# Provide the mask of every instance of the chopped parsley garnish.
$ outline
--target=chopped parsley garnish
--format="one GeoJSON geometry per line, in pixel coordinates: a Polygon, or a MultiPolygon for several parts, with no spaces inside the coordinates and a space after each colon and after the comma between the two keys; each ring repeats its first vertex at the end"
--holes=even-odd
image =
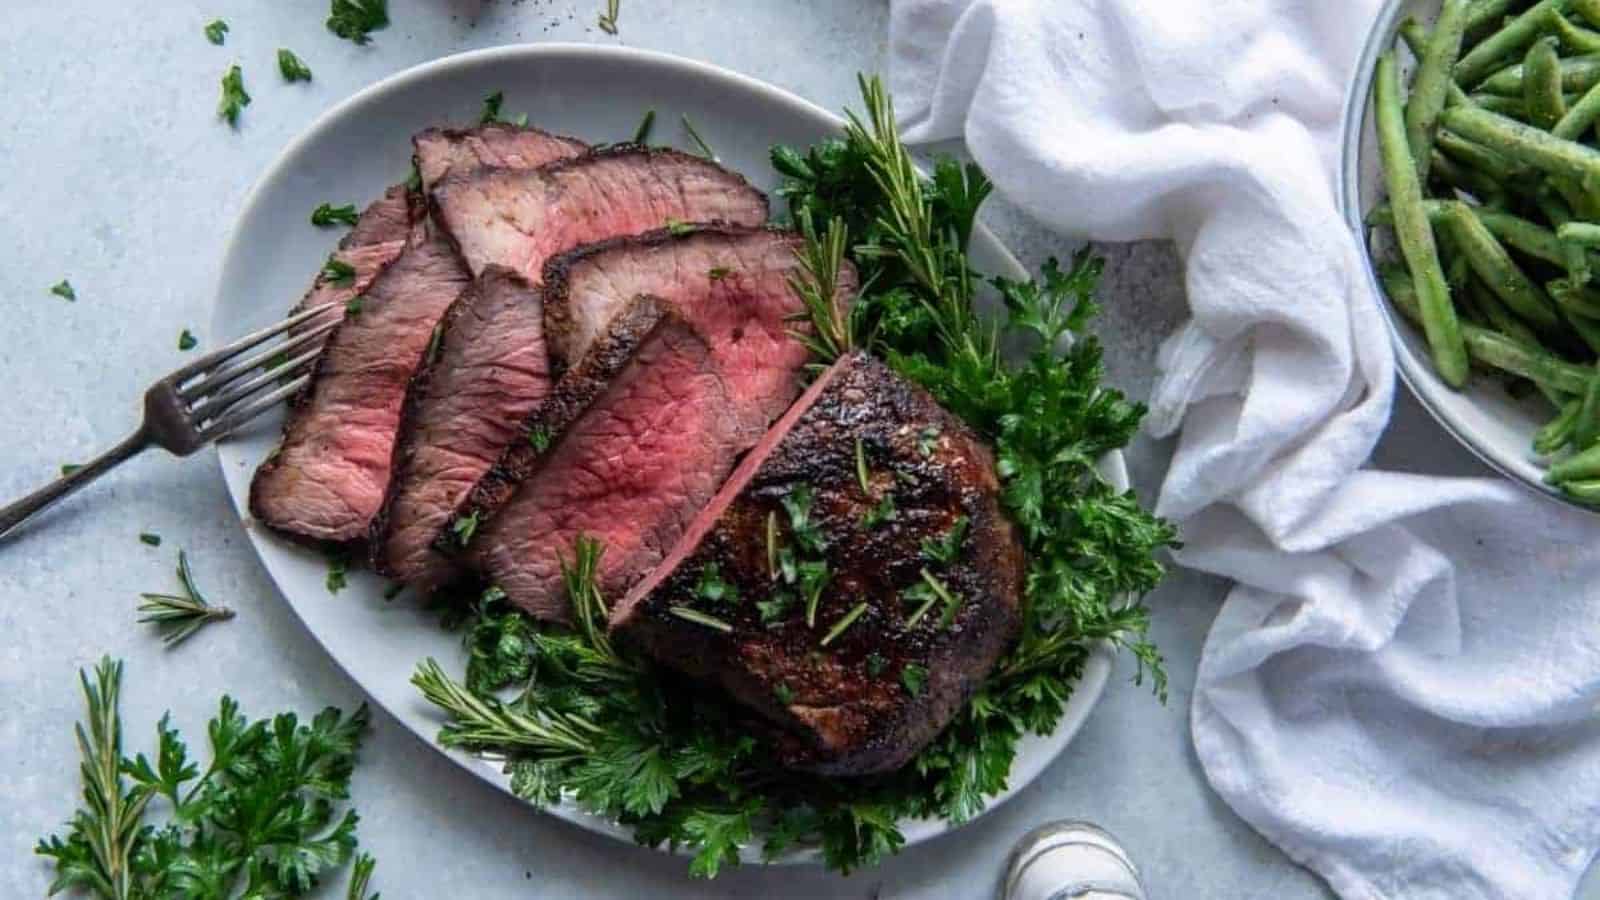
{"type": "Polygon", "coordinates": [[[358,220],[358,212],[354,203],[336,207],[324,201],[313,212],[310,218],[311,224],[320,227],[327,227],[339,224],[355,227],[358,220]]]}
{"type": "Polygon", "coordinates": [[[204,26],[204,33],[208,41],[214,45],[220,46],[225,44],[226,36],[229,30],[229,26],[224,20],[216,19],[204,26]]]}
{"type": "Polygon", "coordinates": [[[838,620],[819,642],[819,646],[826,647],[846,632],[868,609],[868,603],[860,602],[838,620]]]}
{"type": "Polygon", "coordinates": [[[798,564],[798,578],[800,589],[805,601],[805,619],[808,626],[815,627],[816,615],[822,593],[831,579],[831,574],[826,562],[821,560],[805,560],[798,564]]]}
{"type": "MultiPolygon", "coordinates": [[[[65,832],[39,840],[34,852],[52,859],[57,873],[50,892],[72,891],[101,900],[178,896],[209,897],[301,897],[355,855],[357,814],[343,808],[369,716],[364,705],[349,717],[331,706],[304,723],[292,711],[251,722],[232,698],[223,696],[206,729],[211,760],[191,759],[186,742],[165,714],[155,723],[156,753],[124,753],[132,734],[119,717],[123,664],[104,656],[92,672],[79,672],[87,713],[78,727],[83,804],[67,821],[65,832]]],[[[345,896],[355,900],[372,900],[366,891],[374,867],[370,856],[358,855],[345,896]]]]}
{"type": "Polygon", "coordinates": [[[684,114],[681,118],[683,128],[704,158],[716,161],[717,157],[714,151],[702,137],[688,116],[684,114]]]}
{"type": "Polygon", "coordinates": [[[902,590],[899,595],[903,603],[907,605],[914,605],[914,609],[906,619],[903,627],[907,630],[913,629],[940,598],[926,581],[919,581],[902,590]]]}
{"type": "Polygon", "coordinates": [[[738,603],[738,595],[734,586],[722,577],[719,563],[712,561],[702,569],[695,591],[698,597],[713,603],[738,603]]]}
{"type": "Polygon", "coordinates": [[[50,293],[69,301],[76,301],[76,294],[74,289],[68,280],[64,279],[50,287],[50,293]]]}
{"type": "Polygon", "coordinates": [[[62,464],[60,467],[60,473],[63,477],[71,475],[81,470],[83,466],[79,464],[62,464]]]}
{"type": "Polygon", "coordinates": [[[384,600],[389,601],[394,599],[400,595],[406,589],[407,585],[401,582],[395,582],[386,587],[382,595],[384,600]]]}
{"type": "Polygon", "coordinates": [[[546,451],[552,442],[553,437],[548,428],[543,426],[536,426],[528,433],[528,440],[530,444],[537,452],[542,453],[546,451]]]}
{"type": "Polygon", "coordinates": [[[198,339],[193,335],[189,329],[185,328],[180,332],[177,342],[177,349],[181,351],[190,351],[198,345],[198,339]]]}
{"type": "Polygon", "coordinates": [[[729,267],[718,266],[709,269],[707,274],[710,281],[720,281],[726,278],[730,273],[729,267]]]}
{"type": "Polygon", "coordinates": [[[471,540],[479,524],[479,511],[474,511],[470,515],[457,518],[452,525],[452,530],[461,546],[466,546],[471,540]]]}
{"type": "Polygon", "coordinates": [[[230,126],[237,128],[239,117],[244,107],[250,104],[251,98],[244,88],[241,67],[235,64],[226,71],[221,81],[221,95],[217,110],[219,117],[227,121],[230,126]]]}
{"type": "Polygon", "coordinates": [[[280,73],[284,80],[289,83],[300,81],[309,82],[313,80],[313,73],[298,56],[286,48],[280,48],[277,52],[277,57],[280,73]]]}
{"type": "Polygon", "coordinates": [[[631,142],[635,144],[643,144],[647,143],[653,129],[656,116],[654,108],[648,110],[642,119],[634,134],[631,142]]]}
{"type": "MultiPolygon", "coordinates": [[[[186,553],[180,549],[178,555],[177,575],[183,591],[182,595],[154,593],[142,593],[138,611],[142,614],[138,622],[156,625],[165,644],[172,646],[180,643],[211,622],[230,619],[235,616],[231,609],[209,603],[195,584],[186,553]]],[[[152,546],[159,546],[161,538],[157,537],[152,546]]]]}
{"type": "Polygon", "coordinates": [[[351,264],[330,255],[322,270],[322,274],[329,283],[336,285],[346,285],[353,282],[357,273],[355,268],[351,264]]]}
{"type": "Polygon", "coordinates": [[[773,689],[774,697],[782,704],[786,706],[790,704],[793,700],[793,691],[785,682],[778,682],[773,689]]]}
{"type": "Polygon", "coordinates": [[[917,444],[920,454],[925,457],[931,456],[942,433],[937,426],[927,426],[919,431],[917,444]]]}
{"type": "Polygon", "coordinates": [[[916,697],[920,695],[926,684],[928,676],[928,670],[922,665],[911,663],[903,667],[900,674],[900,680],[902,685],[911,696],[916,697]]]}
{"type": "Polygon", "coordinates": [[[938,538],[924,538],[921,543],[921,554],[932,561],[947,565],[955,562],[958,558],[965,542],[969,524],[968,518],[964,515],[960,515],[952,523],[949,529],[938,538]]]}
{"type": "Polygon", "coordinates": [[[444,333],[444,322],[434,325],[425,354],[425,360],[428,365],[434,364],[437,360],[442,344],[444,333]]]}
{"type": "Polygon", "coordinates": [[[336,594],[347,586],[348,559],[343,556],[329,556],[328,561],[328,569],[325,581],[325,587],[330,594],[336,594]]]}
{"type": "Polygon", "coordinates": [[[667,610],[673,615],[686,621],[725,633],[731,633],[733,629],[731,624],[720,618],[689,607],[675,606],[667,610]]]}
{"type": "Polygon", "coordinates": [[[414,193],[420,191],[422,186],[422,179],[420,170],[414,159],[413,161],[405,184],[407,190],[414,193]]]}
{"type": "Polygon", "coordinates": [[[818,554],[825,552],[827,544],[819,528],[811,519],[811,512],[814,496],[811,485],[801,484],[789,491],[780,501],[788,515],[791,533],[802,550],[809,553],[818,554]]]}
{"type": "Polygon", "coordinates": [[[694,226],[677,219],[668,217],[665,222],[665,229],[671,234],[675,236],[684,236],[690,234],[695,230],[694,226]]]}
{"type": "Polygon", "coordinates": [[[862,520],[863,527],[869,530],[875,529],[881,525],[896,518],[897,512],[893,493],[886,493],[875,506],[865,513],[862,520]]]}
{"type": "Polygon", "coordinates": [[[504,96],[502,91],[497,90],[484,98],[480,115],[480,124],[487,124],[499,121],[504,100],[504,96]]]}
{"type": "Polygon", "coordinates": [[[366,45],[370,40],[370,32],[388,27],[387,0],[332,0],[329,17],[326,22],[327,28],[337,36],[359,45],[366,45]]]}
{"type": "Polygon", "coordinates": [[[887,666],[887,660],[880,654],[876,652],[871,652],[866,658],[866,669],[869,676],[876,677],[882,673],[887,666]]]}
{"type": "Polygon", "coordinates": [[[139,540],[148,546],[157,547],[161,546],[162,540],[161,535],[147,532],[139,534],[139,540]]]}
{"type": "Polygon", "coordinates": [[[357,315],[361,313],[363,306],[364,295],[357,295],[347,300],[345,307],[346,315],[357,315]]]}
{"type": "Polygon", "coordinates": [[[608,34],[614,36],[618,34],[617,21],[620,10],[620,0],[607,0],[605,11],[600,14],[597,22],[599,29],[608,34]]]}
{"type": "Polygon", "coordinates": [[[780,589],[773,592],[766,600],[758,601],[755,606],[762,624],[770,625],[782,619],[787,613],[794,601],[794,595],[787,590],[780,589]]]}

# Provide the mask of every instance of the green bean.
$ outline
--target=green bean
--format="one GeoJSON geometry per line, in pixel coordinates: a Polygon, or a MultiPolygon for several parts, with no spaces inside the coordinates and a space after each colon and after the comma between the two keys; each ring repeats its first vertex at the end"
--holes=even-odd
{"type": "Polygon", "coordinates": [[[1510,160],[1491,150],[1448,131],[1441,131],[1436,138],[1436,147],[1447,156],[1463,164],[1480,171],[1497,181],[1506,182],[1528,175],[1528,166],[1510,160]]]}
{"type": "Polygon", "coordinates": [[[1600,319],[1600,293],[1590,288],[1578,286],[1568,279],[1558,279],[1547,283],[1547,289],[1567,318],[1581,317],[1591,319],[1600,319]]]}
{"type": "Polygon", "coordinates": [[[1563,482],[1559,485],[1561,492],[1570,499],[1581,504],[1591,506],[1600,504],[1600,481],[1592,480],[1563,482]]]}
{"type": "Polygon", "coordinates": [[[1580,410],[1574,425],[1573,438],[1576,447],[1587,448],[1595,444],[1596,438],[1600,436],[1600,372],[1591,380],[1581,399],[1580,410]]]}
{"type": "Polygon", "coordinates": [[[1557,235],[1560,240],[1576,242],[1588,247],[1600,247],[1600,226],[1592,223],[1574,221],[1558,226],[1557,235]]]}
{"type": "Polygon", "coordinates": [[[1444,111],[1441,120],[1446,128],[1515,160],[1519,160],[1550,174],[1575,178],[1580,184],[1600,183],[1600,152],[1572,141],[1566,141],[1529,126],[1484,110],[1465,107],[1453,107],[1444,111]]]}
{"type": "Polygon", "coordinates": [[[1540,346],[1540,340],[1534,332],[1526,323],[1519,319],[1480,281],[1473,281],[1469,286],[1468,293],[1477,307],[1482,313],[1488,326],[1506,335],[1531,346],[1540,346]]]}
{"type": "Polygon", "coordinates": [[[1538,258],[1557,265],[1563,265],[1566,261],[1561,244],[1555,233],[1529,220],[1504,212],[1474,207],[1471,211],[1496,237],[1509,246],[1531,257],[1538,258]]]}
{"type": "Polygon", "coordinates": [[[1600,116],[1600,84],[1598,84],[1567,108],[1567,112],[1551,129],[1553,136],[1567,140],[1577,140],[1600,116]]]}
{"type": "Polygon", "coordinates": [[[1574,0],[1570,5],[1571,9],[1593,27],[1600,28],[1600,0],[1574,0]]]}
{"type": "MultiPolygon", "coordinates": [[[[1565,91],[1579,93],[1586,91],[1595,84],[1600,82],[1600,53],[1561,59],[1562,84],[1565,91]]],[[[1524,67],[1519,63],[1496,72],[1476,87],[1475,91],[1508,96],[1521,96],[1524,67]]]]}
{"type": "Polygon", "coordinates": [[[1467,32],[1475,42],[1490,31],[1501,25],[1515,0],[1479,0],[1469,8],[1467,20],[1467,32]]]}
{"type": "Polygon", "coordinates": [[[1535,452],[1542,456],[1551,456],[1567,445],[1571,440],[1577,418],[1581,405],[1581,399],[1572,399],[1560,405],[1558,414],[1536,433],[1532,446],[1535,452]]]}
{"type": "Polygon", "coordinates": [[[1484,93],[1466,95],[1466,102],[1453,104],[1477,106],[1502,115],[1521,120],[1526,117],[1526,107],[1519,95],[1515,97],[1484,93]]]}
{"type": "Polygon", "coordinates": [[[1432,156],[1432,165],[1430,169],[1430,178],[1443,184],[1447,187],[1463,191],[1477,198],[1486,205],[1501,208],[1507,205],[1507,190],[1504,183],[1497,182],[1489,176],[1477,170],[1457,163],[1435,150],[1432,156]]]}
{"type": "Polygon", "coordinates": [[[1424,210],[1421,184],[1406,141],[1398,70],[1392,52],[1384,54],[1377,63],[1375,91],[1376,121],[1385,177],[1396,220],[1395,231],[1404,256],[1415,281],[1425,333],[1441,378],[1451,386],[1462,387],[1468,376],[1468,362],[1458,322],[1443,275],[1433,234],[1424,210]]]}
{"type": "MultiPolygon", "coordinates": [[[[1466,19],[1467,0],[1444,0],[1433,30],[1429,36],[1412,81],[1411,92],[1404,109],[1407,143],[1418,169],[1419,176],[1425,183],[1439,116],[1445,106],[1449,87],[1455,86],[1450,73],[1460,55],[1466,19]]],[[[1558,83],[1556,93],[1559,100],[1560,91],[1558,83]]]]}
{"type": "MultiPolygon", "coordinates": [[[[1562,258],[1557,262],[1566,268],[1570,282],[1580,286],[1588,283],[1593,272],[1588,249],[1579,244],[1557,240],[1562,258]]],[[[1536,195],[1535,203],[1552,225],[1558,227],[1572,219],[1570,208],[1554,185],[1547,182],[1536,195]]]]}
{"type": "Polygon", "coordinates": [[[1556,41],[1552,38],[1542,38],[1531,44],[1524,61],[1523,96],[1527,110],[1529,124],[1546,129],[1551,129],[1564,117],[1566,110],[1562,90],[1562,79],[1559,56],[1556,49],[1556,41]]]}
{"type": "Polygon", "coordinates": [[[1546,474],[1545,481],[1551,485],[1569,481],[1600,479],[1600,446],[1590,446],[1580,452],[1552,464],[1546,474]]]}
{"type": "Polygon", "coordinates": [[[1474,84],[1490,72],[1496,63],[1502,59],[1520,53],[1550,27],[1549,13],[1565,11],[1570,0],[1542,0],[1502,28],[1484,39],[1463,56],[1454,68],[1455,79],[1464,85],[1474,84]]]}
{"type": "MultiPolygon", "coordinates": [[[[1428,33],[1418,21],[1409,17],[1399,25],[1398,32],[1415,58],[1422,59],[1429,40],[1428,33]]],[[[1446,77],[1446,105],[1476,105],[1475,101],[1450,77],[1446,77]]],[[[1456,52],[1459,53],[1459,45],[1456,52]]],[[[1410,110],[1408,105],[1408,116],[1410,110]]]]}
{"type": "Polygon", "coordinates": [[[1574,53],[1589,53],[1600,52],[1600,33],[1574,25],[1564,16],[1559,13],[1552,13],[1550,21],[1563,47],[1574,53]]]}
{"type": "Polygon", "coordinates": [[[1524,319],[1540,327],[1554,327],[1559,321],[1553,304],[1545,294],[1513,261],[1504,247],[1463,202],[1447,203],[1445,226],[1475,272],[1497,297],[1524,319]]]}

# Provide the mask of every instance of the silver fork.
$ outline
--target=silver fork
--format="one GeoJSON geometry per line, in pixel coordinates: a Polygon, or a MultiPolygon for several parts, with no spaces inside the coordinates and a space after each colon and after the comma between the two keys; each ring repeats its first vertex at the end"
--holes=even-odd
{"type": "Polygon", "coordinates": [[[318,305],[246,336],[175,371],[149,388],[144,397],[144,420],[138,429],[116,446],[28,496],[0,510],[0,539],[5,537],[28,518],[93,481],[117,465],[152,446],[160,446],[178,457],[188,456],[271,409],[304,387],[310,379],[310,368],[322,350],[320,340],[342,320],[337,316],[296,331],[339,304],[318,305]]]}

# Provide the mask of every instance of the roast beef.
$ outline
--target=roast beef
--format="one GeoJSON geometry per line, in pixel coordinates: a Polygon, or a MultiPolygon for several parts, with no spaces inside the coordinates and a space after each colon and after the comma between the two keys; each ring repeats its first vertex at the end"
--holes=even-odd
{"type": "Polygon", "coordinates": [[[514,271],[492,265],[449,310],[439,325],[427,358],[409,392],[389,496],[374,532],[374,566],[380,573],[433,588],[452,576],[455,565],[431,546],[457,505],[508,446],[523,434],[524,420],[548,394],[551,382],[543,334],[541,295],[514,271]]]}
{"type": "Polygon", "coordinates": [[[259,467],[252,482],[251,507],[255,520],[286,535],[309,542],[356,548],[363,547],[388,485],[392,453],[403,400],[441,316],[471,280],[449,243],[430,226],[415,228],[406,248],[362,293],[349,302],[343,321],[331,334],[303,400],[291,408],[280,448],[259,467]]]}
{"type": "Polygon", "coordinates": [[[613,607],[612,632],[672,667],[713,682],[782,728],[777,755],[785,765],[837,776],[874,773],[900,768],[941,731],[1017,635],[1020,627],[1021,546],[999,505],[999,487],[991,453],[969,429],[922,391],[867,355],[849,354],[826,370],[744,461],[657,568],[613,607]]]}
{"type": "Polygon", "coordinates": [[[330,304],[333,311],[339,309],[353,297],[365,290],[377,276],[404,248],[415,223],[422,217],[420,199],[409,193],[403,184],[390,188],[360,214],[354,227],[343,237],[332,255],[333,259],[351,267],[353,275],[339,278],[325,267],[320,271],[307,294],[291,312],[296,312],[319,305],[330,304]]]}
{"type": "Polygon", "coordinates": [[[706,222],[759,225],[767,219],[766,198],[741,177],[708,160],[666,149],[623,144],[534,170],[488,169],[446,174],[430,194],[436,220],[452,236],[475,275],[492,263],[510,267],[537,282],[546,259],[585,243],[652,230],[677,223],[706,222]]]}
{"type": "MultiPolygon", "coordinates": [[[[632,297],[645,292],[675,303],[707,338],[748,432],[741,451],[753,443],[799,394],[801,372],[811,352],[792,333],[803,326],[806,308],[788,285],[797,268],[801,237],[792,231],[707,225],[690,230],[684,228],[592,244],[556,258],[545,266],[547,332],[552,358],[558,370],[582,356],[613,315],[632,297]]],[[[847,306],[856,291],[856,273],[847,262],[839,273],[836,301],[847,306]]]]}
{"type": "Polygon", "coordinates": [[[474,491],[443,540],[466,544],[466,559],[516,605],[543,619],[566,620],[569,614],[558,563],[582,534],[597,537],[610,548],[600,572],[601,583],[619,591],[660,559],[730,471],[736,456],[738,423],[706,340],[674,308],[654,298],[640,298],[615,318],[607,332],[562,379],[528,424],[525,440],[518,441],[474,491]],[[479,510],[499,506],[498,515],[481,520],[479,510]]]}
{"type": "Polygon", "coordinates": [[[589,146],[576,139],[554,135],[532,128],[494,121],[471,129],[429,128],[413,136],[414,157],[423,192],[429,191],[450,171],[468,171],[488,167],[500,167],[512,169],[531,169],[560,158],[577,156],[587,151],[589,146]]]}

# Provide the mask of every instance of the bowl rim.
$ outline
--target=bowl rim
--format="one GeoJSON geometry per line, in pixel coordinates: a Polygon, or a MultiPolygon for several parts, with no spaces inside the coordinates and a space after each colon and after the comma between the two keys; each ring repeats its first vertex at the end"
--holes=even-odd
{"type": "Polygon", "coordinates": [[[1341,122],[1341,154],[1335,182],[1342,213],[1357,243],[1367,286],[1377,299],[1389,331],[1398,373],[1410,392],[1441,427],[1484,464],[1509,481],[1545,499],[1600,516],[1600,509],[1581,504],[1538,480],[1531,479],[1507,461],[1497,449],[1480,438],[1433,398],[1436,392],[1451,390],[1405,345],[1405,330],[1411,327],[1400,320],[1379,281],[1361,206],[1360,173],[1362,137],[1370,103],[1377,59],[1392,45],[1404,7],[1412,0],[1385,0],[1363,45],[1345,98],[1341,122]]]}

